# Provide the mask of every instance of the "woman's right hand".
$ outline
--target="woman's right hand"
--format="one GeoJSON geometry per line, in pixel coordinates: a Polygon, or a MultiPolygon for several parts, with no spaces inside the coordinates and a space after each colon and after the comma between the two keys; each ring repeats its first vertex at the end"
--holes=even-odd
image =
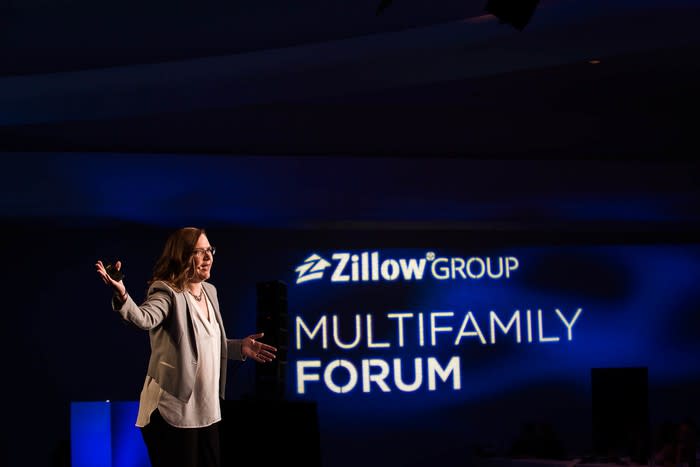
{"type": "MultiPolygon", "coordinates": [[[[98,260],[96,264],[96,269],[105,284],[109,285],[113,288],[115,293],[118,297],[120,301],[124,301],[126,295],[126,291],[125,286],[122,280],[116,281],[110,277],[106,270],[106,269],[101,260],[98,260]]],[[[118,272],[121,268],[121,261],[117,261],[114,267],[118,272]]]]}

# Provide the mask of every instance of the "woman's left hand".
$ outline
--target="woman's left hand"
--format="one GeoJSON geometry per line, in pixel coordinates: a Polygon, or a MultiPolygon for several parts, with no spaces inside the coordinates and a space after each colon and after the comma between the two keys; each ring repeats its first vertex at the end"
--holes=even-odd
{"type": "Polygon", "coordinates": [[[272,361],[276,357],[275,353],[277,349],[258,340],[264,336],[264,333],[258,333],[245,337],[242,341],[242,354],[247,357],[251,358],[260,363],[264,363],[272,361]]]}

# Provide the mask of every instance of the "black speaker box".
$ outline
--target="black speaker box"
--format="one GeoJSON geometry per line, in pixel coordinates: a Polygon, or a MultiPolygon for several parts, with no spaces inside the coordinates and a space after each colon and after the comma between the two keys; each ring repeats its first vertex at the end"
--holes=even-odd
{"type": "Polygon", "coordinates": [[[263,341],[277,348],[277,357],[271,362],[256,366],[256,397],[263,399],[284,399],[285,383],[287,368],[287,351],[289,343],[289,323],[287,297],[287,285],[280,280],[257,283],[257,330],[264,332],[263,341]]]}
{"type": "Polygon", "coordinates": [[[501,22],[509,24],[517,29],[522,30],[529,22],[540,0],[488,0],[486,4],[485,10],[498,18],[501,22]]]}
{"type": "Polygon", "coordinates": [[[617,461],[625,457],[642,464],[646,464],[649,456],[650,444],[650,435],[648,397],[648,369],[644,367],[632,367],[628,368],[595,368],[591,369],[592,395],[592,432],[593,448],[597,457],[605,461],[617,461]]]}
{"type": "Polygon", "coordinates": [[[222,467],[239,467],[243,466],[266,467],[294,466],[317,467],[321,466],[320,435],[316,403],[311,401],[261,400],[222,400],[222,422],[220,426],[222,467]]]}

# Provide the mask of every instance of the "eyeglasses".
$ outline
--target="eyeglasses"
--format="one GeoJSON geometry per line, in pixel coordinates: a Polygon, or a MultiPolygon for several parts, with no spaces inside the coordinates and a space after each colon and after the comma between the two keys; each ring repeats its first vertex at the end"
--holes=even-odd
{"type": "Polygon", "coordinates": [[[207,253],[214,257],[216,250],[216,248],[212,246],[210,247],[205,249],[199,248],[194,249],[193,252],[193,256],[200,257],[204,256],[205,253],[207,253]]]}

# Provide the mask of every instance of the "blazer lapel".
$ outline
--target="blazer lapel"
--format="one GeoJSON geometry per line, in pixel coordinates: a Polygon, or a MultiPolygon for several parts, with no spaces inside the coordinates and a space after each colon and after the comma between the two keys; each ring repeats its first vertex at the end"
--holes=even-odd
{"type": "Polygon", "coordinates": [[[204,290],[213,306],[216,318],[221,334],[222,346],[222,358],[226,358],[227,351],[226,348],[227,344],[227,340],[224,327],[222,318],[220,313],[218,300],[212,286],[205,282],[202,283],[204,290]]]}

